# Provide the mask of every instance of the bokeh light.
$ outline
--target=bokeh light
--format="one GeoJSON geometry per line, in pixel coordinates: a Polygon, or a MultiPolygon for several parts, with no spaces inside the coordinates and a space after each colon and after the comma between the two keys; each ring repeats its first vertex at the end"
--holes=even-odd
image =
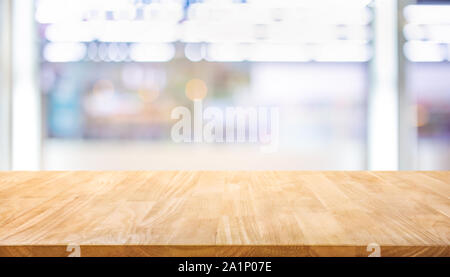
{"type": "Polygon", "coordinates": [[[191,100],[200,100],[205,98],[207,94],[207,87],[204,81],[200,79],[191,79],[186,85],[185,92],[187,97],[191,100]]]}

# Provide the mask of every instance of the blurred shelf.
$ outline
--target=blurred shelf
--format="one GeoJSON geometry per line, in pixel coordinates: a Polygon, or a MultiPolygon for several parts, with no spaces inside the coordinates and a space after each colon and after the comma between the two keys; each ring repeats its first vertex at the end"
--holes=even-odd
{"type": "Polygon", "coordinates": [[[294,143],[280,142],[279,149],[273,153],[266,153],[261,150],[261,144],[248,143],[224,144],[216,143],[212,144],[206,143],[176,143],[169,141],[132,140],[82,140],[46,139],[44,143],[43,156],[43,169],[48,170],[360,170],[364,169],[364,141],[358,140],[334,140],[327,143],[309,140],[298,141],[294,143]]]}

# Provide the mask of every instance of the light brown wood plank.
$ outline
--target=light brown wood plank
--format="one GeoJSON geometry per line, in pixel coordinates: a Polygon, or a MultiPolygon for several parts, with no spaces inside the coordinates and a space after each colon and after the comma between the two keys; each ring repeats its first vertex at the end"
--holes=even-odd
{"type": "Polygon", "coordinates": [[[398,172],[242,171],[111,171],[100,172],[85,171],[79,172],[0,172],[0,256],[67,256],[66,245],[80,245],[82,256],[368,256],[367,245],[373,243],[381,246],[381,256],[450,256],[450,172],[398,172]]]}

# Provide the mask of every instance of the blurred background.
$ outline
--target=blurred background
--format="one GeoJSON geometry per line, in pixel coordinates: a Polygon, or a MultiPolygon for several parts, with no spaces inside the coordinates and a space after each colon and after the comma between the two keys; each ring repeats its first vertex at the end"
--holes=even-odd
{"type": "Polygon", "coordinates": [[[4,170],[94,170],[185,169],[248,170],[271,169],[302,170],[450,170],[450,1],[370,0],[51,0],[0,0],[1,59],[0,80],[0,168],[4,170]],[[203,106],[277,106],[280,112],[279,147],[275,153],[262,153],[258,144],[203,144],[173,143],[169,132],[175,121],[169,116],[175,106],[193,107],[186,93],[186,84],[194,79],[208,89],[203,106]]]}

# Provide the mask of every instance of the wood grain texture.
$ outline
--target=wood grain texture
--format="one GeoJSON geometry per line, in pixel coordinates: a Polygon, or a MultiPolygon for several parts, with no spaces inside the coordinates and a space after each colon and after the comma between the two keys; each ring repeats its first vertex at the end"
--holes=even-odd
{"type": "Polygon", "coordinates": [[[368,256],[367,245],[375,243],[381,246],[381,256],[450,256],[450,172],[358,172],[250,171],[137,171],[89,172],[0,172],[0,256],[68,256],[67,245],[80,245],[82,256],[368,256]]]}

